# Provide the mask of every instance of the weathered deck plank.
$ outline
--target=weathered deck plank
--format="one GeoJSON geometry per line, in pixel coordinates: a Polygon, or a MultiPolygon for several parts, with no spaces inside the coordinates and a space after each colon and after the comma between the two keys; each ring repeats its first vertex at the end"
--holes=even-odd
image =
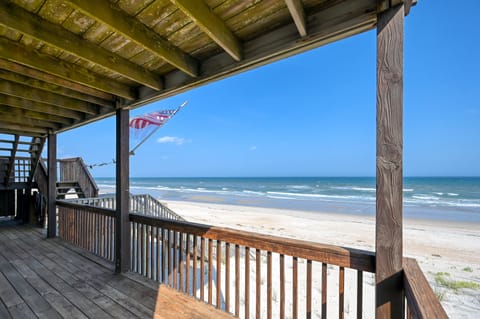
{"type": "Polygon", "coordinates": [[[219,311],[210,306],[150,281],[146,281],[135,274],[115,275],[113,265],[82,250],[71,246],[58,239],[45,239],[46,235],[45,230],[29,227],[0,224],[0,318],[170,318],[174,315],[178,318],[232,318],[227,314],[219,311]]]}

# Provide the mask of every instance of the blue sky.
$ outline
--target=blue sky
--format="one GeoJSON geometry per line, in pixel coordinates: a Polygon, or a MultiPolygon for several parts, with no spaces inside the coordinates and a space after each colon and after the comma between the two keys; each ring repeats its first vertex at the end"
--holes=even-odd
{"type": "MultiPolygon", "coordinates": [[[[233,77],[189,91],[183,94],[131,111],[132,116],[157,110],[173,108],[188,99],[189,104],[140,148],[131,159],[130,176],[135,177],[281,176],[375,176],[375,73],[376,31],[371,31],[233,77]]],[[[462,2],[462,14],[456,14],[443,1],[424,1],[413,8],[405,23],[404,154],[404,175],[409,176],[480,176],[480,79],[480,28],[476,22],[480,3],[474,0],[462,2]]],[[[88,164],[110,161],[115,157],[115,118],[111,118],[58,135],[58,157],[82,156],[88,164]]],[[[97,177],[115,176],[114,165],[93,169],[92,174],[97,177]]]]}

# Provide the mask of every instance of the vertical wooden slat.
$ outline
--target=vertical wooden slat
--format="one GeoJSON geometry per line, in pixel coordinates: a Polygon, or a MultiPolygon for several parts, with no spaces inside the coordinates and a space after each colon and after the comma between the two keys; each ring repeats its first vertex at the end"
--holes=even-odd
{"type": "Polygon", "coordinates": [[[402,271],[403,243],[402,229],[403,161],[403,40],[404,18],[404,5],[402,4],[379,14],[377,22],[377,131],[376,170],[376,273],[376,319],[390,318],[404,318],[404,298],[402,280],[402,271]]]}
{"type": "Polygon", "coordinates": [[[162,283],[166,283],[167,279],[166,273],[168,269],[167,261],[168,255],[167,251],[168,247],[168,235],[167,237],[165,233],[169,231],[163,228],[161,230],[161,240],[162,252],[161,250],[162,255],[161,259],[162,259],[161,280],[162,283]]]}
{"type": "Polygon", "coordinates": [[[307,260],[307,264],[306,285],[306,315],[307,319],[311,319],[312,317],[312,260],[307,260]]]}
{"type": "Polygon", "coordinates": [[[225,311],[230,314],[230,243],[227,242],[225,245],[225,311]]]}
{"type": "Polygon", "coordinates": [[[197,246],[198,248],[197,236],[195,235],[193,235],[193,274],[192,289],[192,293],[195,298],[197,298],[197,246]]]}
{"type": "Polygon", "coordinates": [[[178,273],[179,269],[178,262],[179,257],[178,254],[179,254],[178,247],[178,238],[179,232],[175,231],[173,231],[173,258],[173,280],[174,282],[173,287],[178,290],[179,288],[178,273]]]}
{"type": "Polygon", "coordinates": [[[180,281],[179,288],[181,292],[184,292],[184,274],[183,255],[183,233],[181,232],[179,232],[179,276],[180,274],[179,279],[180,281]]]}
{"type": "Polygon", "coordinates": [[[186,258],[186,267],[185,271],[186,275],[186,291],[187,295],[191,295],[190,290],[190,253],[191,249],[190,245],[191,245],[190,235],[188,232],[186,235],[186,254],[185,252],[186,258]]]}
{"type": "Polygon", "coordinates": [[[131,264],[130,266],[132,271],[134,272],[136,271],[135,267],[136,249],[135,241],[136,241],[135,227],[135,223],[133,221],[131,224],[131,234],[132,238],[131,243],[131,264]]]}
{"type": "Polygon", "coordinates": [[[151,257],[150,270],[150,279],[156,279],[155,262],[155,239],[154,232],[156,228],[152,226],[151,225],[150,232],[150,248],[151,254],[150,252],[151,257]]]}
{"type": "Polygon", "coordinates": [[[250,314],[250,249],[249,247],[245,247],[245,318],[248,319],[250,314]]]}
{"type": "Polygon", "coordinates": [[[216,280],[217,281],[216,286],[216,308],[219,309],[221,308],[221,258],[222,260],[221,251],[221,241],[217,239],[216,246],[216,268],[217,273],[216,280]]]}
{"type": "Polygon", "coordinates": [[[340,267],[339,270],[339,319],[343,319],[344,317],[344,285],[345,272],[344,267],[340,267]]]}
{"type": "Polygon", "coordinates": [[[47,207],[48,219],[47,237],[52,238],[56,237],[56,193],[57,171],[57,161],[56,157],[57,149],[57,138],[56,134],[48,134],[48,145],[47,149],[48,157],[48,165],[47,172],[48,170],[47,189],[47,207]]]}
{"type": "Polygon", "coordinates": [[[258,249],[256,249],[256,269],[255,273],[256,281],[256,318],[260,318],[261,314],[261,251],[258,249]]]}
{"type": "Polygon", "coordinates": [[[141,226],[141,257],[142,255],[141,262],[141,274],[144,276],[146,276],[146,258],[147,260],[146,251],[146,231],[147,225],[143,224],[141,226]]]}
{"type": "Polygon", "coordinates": [[[240,249],[239,245],[235,245],[235,316],[239,318],[240,306],[240,249]]]}
{"type": "Polygon", "coordinates": [[[294,256],[292,259],[293,259],[292,280],[292,303],[293,301],[292,310],[293,314],[292,315],[293,319],[297,319],[298,317],[298,258],[294,256]]]}
{"type": "Polygon", "coordinates": [[[204,284],[205,278],[204,268],[205,260],[205,238],[201,237],[201,251],[200,270],[200,299],[201,301],[205,301],[204,291],[205,283],[204,284]]]}
{"type": "Polygon", "coordinates": [[[322,319],[326,319],[327,317],[327,273],[327,265],[326,263],[322,263],[322,287],[321,291],[322,301],[322,319]]]}
{"type": "Polygon", "coordinates": [[[272,266],[272,252],[268,251],[267,254],[267,319],[271,319],[272,317],[272,266]]]}
{"type": "Polygon", "coordinates": [[[283,254],[280,254],[280,318],[283,319],[285,318],[285,259],[283,254]]]}
{"type": "Polygon", "coordinates": [[[129,271],[130,257],[129,206],[129,118],[129,111],[125,109],[119,109],[116,113],[116,201],[116,234],[115,249],[116,255],[115,270],[118,274],[129,271]]]}
{"type": "Polygon", "coordinates": [[[213,240],[211,239],[207,239],[208,241],[208,304],[212,305],[213,299],[213,289],[212,284],[213,286],[213,280],[212,276],[213,276],[212,270],[213,264],[213,240]]]}
{"type": "Polygon", "coordinates": [[[167,244],[168,250],[168,254],[167,252],[168,258],[168,283],[170,287],[174,287],[173,284],[174,283],[173,278],[172,270],[173,266],[172,253],[172,235],[173,231],[169,230],[167,230],[168,246],[167,244]]]}
{"type": "Polygon", "coordinates": [[[362,319],[363,315],[363,273],[361,270],[357,270],[357,319],[362,319]]]}

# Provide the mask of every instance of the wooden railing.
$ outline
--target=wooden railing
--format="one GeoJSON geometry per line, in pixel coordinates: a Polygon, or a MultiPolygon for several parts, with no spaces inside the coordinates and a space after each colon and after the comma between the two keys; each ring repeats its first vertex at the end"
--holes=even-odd
{"type": "Polygon", "coordinates": [[[59,181],[64,182],[78,182],[86,198],[87,197],[94,197],[98,196],[98,188],[95,181],[91,175],[82,158],[78,157],[76,158],[71,158],[58,160],[59,164],[59,181]]]}
{"type": "Polygon", "coordinates": [[[57,200],[58,214],[58,236],[62,239],[70,242],[75,245],[85,249],[98,256],[112,262],[114,261],[115,222],[115,211],[111,209],[79,204],[68,201],[57,200]]]}
{"type": "MultiPolygon", "coordinates": [[[[140,204],[130,204],[138,213],[130,213],[131,247],[131,270],[240,318],[332,318],[336,317],[369,318],[376,316],[373,298],[364,298],[365,295],[374,295],[375,255],[371,252],[278,237],[157,217],[142,206],[148,201],[148,196],[132,196],[131,203],[138,200],[140,204]]],[[[114,199],[108,198],[77,199],[75,204],[71,201],[57,201],[59,216],[59,237],[88,250],[94,254],[113,262],[114,258],[115,224],[114,199]]],[[[414,259],[404,258],[404,287],[406,299],[406,318],[448,318],[414,259]]]]}
{"type": "Polygon", "coordinates": [[[224,228],[158,218],[137,214],[130,214],[132,240],[131,247],[131,270],[149,278],[165,284],[182,292],[232,314],[244,318],[276,317],[283,318],[313,317],[321,314],[321,318],[343,317],[346,312],[355,312],[357,318],[361,318],[366,308],[374,309],[374,304],[366,305],[363,297],[366,290],[375,288],[365,282],[373,283],[375,259],[373,253],[362,251],[224,228]],[[335,304],[335,308],[328,306],[335,304]]]}
{"type": "Polygon", "coordinates": [[[445,319],[449,318],[437,298],[419,266],[416,260],[411,258],[404,258],[403,264],[404,278],[404,286],[407,306],[406,317],[416,319],[426,318],[445,319]]]}

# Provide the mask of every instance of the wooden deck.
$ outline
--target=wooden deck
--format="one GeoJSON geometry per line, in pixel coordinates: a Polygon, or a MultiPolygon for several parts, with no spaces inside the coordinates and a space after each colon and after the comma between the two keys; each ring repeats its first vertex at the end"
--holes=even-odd
{"type": "Polygon", "coordinates": [[[58,239],[45,239],[46,235],[44,230],[25,226],[19,226],[12,223],[0,223],[0,318],[170,318],[174,316],[178,318],[231,318],[228,314],[219,311],[208,305],[134,274],[118,275],[113,274],[113,266],[82,250],[74,247],[58,239]]]}

